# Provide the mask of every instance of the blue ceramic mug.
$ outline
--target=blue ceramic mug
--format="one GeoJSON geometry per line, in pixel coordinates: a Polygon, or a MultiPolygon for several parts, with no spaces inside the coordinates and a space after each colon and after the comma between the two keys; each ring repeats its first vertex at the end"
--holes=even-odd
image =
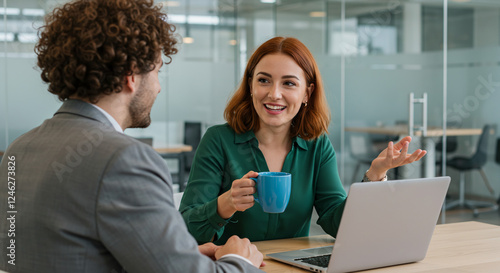
{"type": "Polygon", "coordinates": [[[260,172],[257,178],[252,178],[256,183],[256,195],[255,199],[261,206],[264,212],[271,213],[280,213],[284,212],[286,208],[290,198],[291,188],[291,174],[283,172],[260,172]]]}

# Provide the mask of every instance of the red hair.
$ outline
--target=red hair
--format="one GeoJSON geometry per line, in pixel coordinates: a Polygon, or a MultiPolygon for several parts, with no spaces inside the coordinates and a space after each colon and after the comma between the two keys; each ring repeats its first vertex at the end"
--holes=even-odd
{"type": "Polygon", "coordinates": [[[290,133],[291,137],[299,136],[304,139],[308,140],[315,139],[325,133],[328,133],[328,127],[330,120],[330,114],[319,70],[313,56],[304,44],[295,38],[280,37],[276,37],[267,41],[258,48],[251,56],[247,64],[244,75],[239,87],[235,92],[228,103],[224,112],[224,117],[230,126],[239,134],[247,132],[251,130],[258,131],[260,127],[259,118],[253,106],[250,94],[250,80],[253,76],[255,68],[262,58],[266,55],[280,53],[290,56],[302,69],[306,77],[307,87],[314,83],[314,89],[310,95],[306,106],[302,105],[297,115],[293,118],[290,133]]]}

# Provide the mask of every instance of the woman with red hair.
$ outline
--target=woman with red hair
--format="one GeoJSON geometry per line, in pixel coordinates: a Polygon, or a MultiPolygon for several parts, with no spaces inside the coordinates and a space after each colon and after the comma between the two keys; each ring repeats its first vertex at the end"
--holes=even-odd
{"type": "MultiPolygon", "coordinates": [[[[241,84],[228,103],[224,113],[227,123],[209,128],[197,149],[186,190],[181,203],[180,210],[191,233],[201,244],[212,240],[215,244],[223,243],[234,234],[254,241],[305,236],[309,234],[311,215],[314,206],[319,216],[317,223],[330,235],[335,236],[339,225],[346,199],[346,194],[339,177],[335,152],[327,136],[330,115],[319,70],[311,52],[296,38],[275,37],[262,44],[249,59],[241,84]],[[266,214],[254,201],[255,183],[250,178],[258,177],[258,173],[267,171],[292,173],[292,186],[290,200],[285,211],[279,214],[266,214]]],[[[410,137],[406,137],[396,144],[391,143],[372,163],[363,180],[368,181],[386,180],[386,173],[389,169],[413,162],[423,157],[426,152],[419,149],[412,154],[407,154],[410,137]]]]}

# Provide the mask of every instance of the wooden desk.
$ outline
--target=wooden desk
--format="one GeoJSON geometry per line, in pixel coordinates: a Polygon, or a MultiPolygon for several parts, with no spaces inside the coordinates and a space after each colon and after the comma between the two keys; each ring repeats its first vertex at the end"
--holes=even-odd
{"type": "Polygon", "coordinates": [[[181,144],[177,145],[174,145],[166,147],[153,148],[157,151],[157,152],[161,154],[174,153],[188,152],[192,151],[192,146],[188,145],[181,144]]]}
{"type": "MultiPolygon", "coordinates": [[[[500,226],[493,225],[476,222],[463,222],[450,224],[437,225],[428,250],[426,258],[419,262],[382,268],[363,271],[359,272],[410,273],[424,272],[429,273],[496,273],[500,272],[500,226]]],[[[264,254],[305,248],[310,248],[334,244],[333,238],[328,235],[315,236],[289,239],[255,242],[259,250],[264,254]]],[[[261,269],[267,272],[309,272],[304,270],[266,258],[264,259],[266,266],[261,269]]]]}
{"type": "Polygon", "coordinates": [[[162,147],[154,148],[160,155],[163,159],[178,159],[178,169],[179,167],[178,178],[179,190],[182,192],[184,189],[185,175],[185,152],[192,152],[192,146],[188,145],[181,144],[177,145],[174,145],[166,147],[162,147]]]}
{"type": "MultiPolygon", "coordinates": [[[[393,136],[399,136],[408,135],[409,131],[407,126],[386,126],[382,127],[346,127],[344,131],[365,133],[386,135],[393,136]]],[[[480,135],[482,133],[482,129],[472,128],[447,128],[446,135],[450,136],[480,135]]],[[[429,127],[427,131],[426,137],[438,137],[443,136],[443,132],[442,128],[434,127],[429,127]]],[[[422,136],[422,131],[414,131],[415,136],[422,136]]]]}

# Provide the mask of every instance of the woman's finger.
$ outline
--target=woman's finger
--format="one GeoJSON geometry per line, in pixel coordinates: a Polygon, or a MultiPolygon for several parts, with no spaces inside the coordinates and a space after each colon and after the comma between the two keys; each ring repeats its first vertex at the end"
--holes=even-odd
{"type": "Polygon", "coordinates": [[[425,150],[421,150],[421,151],[416,160],[414,161],[417,161],[421,159],[421,158],[427,154],[427,151],[425,150]]]}
{"type": "Polygon", "coordinates": [[[399,141],[399,142],[394,145],[394,149],[399,151],[400,150],[405,146],[403,145],[407,142],[410,143],[412,139],[410,138],[412,137],[408,136],[406,137],[405,137],[399,141]]]}
{"type": "Polygon", "coordinates": [[[236,197],[241,196],[245,196],[250,195],[254,193],[255,193],[255,187],[238,187],[240,188],[235,188],[232,190],[232,194],[233,198],[236,197]]]}
{"type": "Polygon", "coordinates": [[[235,200],[237,204],[245,204],[252,203],[254,202],[254,198],[253,195],[245,195],[247,196],[242,196],[236,199],[235,200]]]}
{"type": "Polygon", "coordinates": [[[390,141],[387,148],[386,153],[386,162],[387,160],[389,164],[390,163],[392,162],[392,159],[394,155],[394,143],[391,141],[390,141]]]}

